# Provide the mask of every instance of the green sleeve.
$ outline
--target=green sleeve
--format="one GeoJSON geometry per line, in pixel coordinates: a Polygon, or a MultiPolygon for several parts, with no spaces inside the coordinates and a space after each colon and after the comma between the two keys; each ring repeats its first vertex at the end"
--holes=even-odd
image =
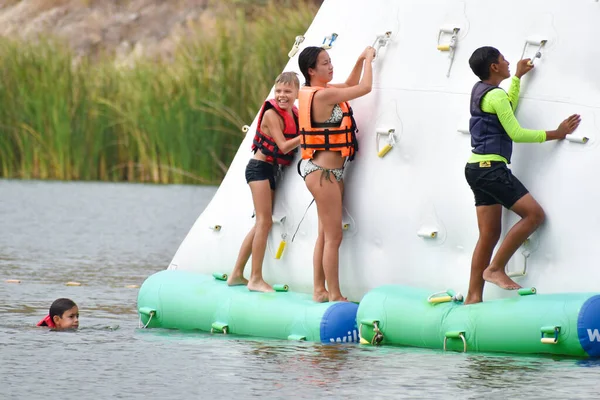
{"type": "Polygon", "coordinates": [[[510,103],[512,107],[513,113],[516,112],[517,105],[518,105],[520,90],[520,80],[517,76],[513,76],[508,92],[508,98],[510,103]]]}
{"type": "Polygon", "coordinates": [[[519,123],[514,114],[518,101],[520,86],[520,80],[514,76],[508,94],[501,89],[494,89],[487,93],[482,100],[481,107],[482,111],[489,113],[496,114],[501,124],[511,139],[517,143],[523,143],[544,142],[546,139],[546,133],[542,130],[533,130],[522,128],[519,123]]]}

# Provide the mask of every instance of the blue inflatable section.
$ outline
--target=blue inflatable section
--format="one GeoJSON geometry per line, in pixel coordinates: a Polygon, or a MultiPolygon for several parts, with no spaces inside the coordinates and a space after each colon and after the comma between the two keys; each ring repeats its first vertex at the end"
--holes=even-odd
{"type": "Polygon", "coordinates": [[[582,306],[579,314],[577,327],[579,340],[582,347],[587,354],[591,357],[600,357],[600,295],[596,295],[588,299],[582,306]]]}
{"type": "Polygon", "coordinates": [[[323,315],[320,326],[320,334],[321,342],[326,343],[359,343],[358,331],[356,323],[356,317],[358,309],[358,305],[350,302],[341,302],[333,304],[327,309],[323,315]]]}

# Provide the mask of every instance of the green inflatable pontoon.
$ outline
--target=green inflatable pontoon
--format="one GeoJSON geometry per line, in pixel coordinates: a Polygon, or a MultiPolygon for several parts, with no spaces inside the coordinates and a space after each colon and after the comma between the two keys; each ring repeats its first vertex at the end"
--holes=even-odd
{"type": "Polygon", "coordinates": [[[276,292],[268,293],[250,292],[246,286],[227,286],[225,274],[208,275],[176,270],[165,270],[148,277],[141,287],[138,294],[138,311],[142,322],[146,328],[162,328],[200,331],[281,339],[316,341],[327,343],[358,342],[358,332],[356,326],[356,313],[359,305],[347,302],[315,303],[311,295],[292,292],[284,285],[274,285],[276,292]]]}
{"type": "Polygon", "coordinates": [[[357,320],[362,343],[407,346],[469,352],[495,352],[566,355],[580,357],[600,357],[600,295],[595,293],[536,294],[534,290],[522,290],[512,298],[488,301],[464,306],[451,291],[440,296],[434,296],[422,289],[393,285],[373,289],[365,295],[358,309],[357,320]]]}

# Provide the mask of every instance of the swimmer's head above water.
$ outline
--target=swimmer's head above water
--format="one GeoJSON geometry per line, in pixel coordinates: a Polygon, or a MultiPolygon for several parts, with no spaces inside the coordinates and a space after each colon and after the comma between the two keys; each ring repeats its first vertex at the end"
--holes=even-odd
{"type": "Polygon", "coordinates": [[[36,326],[45,326],[59,330],[70,329],[77,329],[79,326],[79,309],[75,302],[66,298],[59,298],[52,303],[49,310],[49,315],[39,322],[36,326]]]}

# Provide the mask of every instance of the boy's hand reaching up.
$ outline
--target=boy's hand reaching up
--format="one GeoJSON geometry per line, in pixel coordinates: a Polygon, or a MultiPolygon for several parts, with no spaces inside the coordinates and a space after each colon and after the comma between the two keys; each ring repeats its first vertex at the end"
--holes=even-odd
{"type": "Polygon", "coordinates": [[[517,77],[520,79],[524,75],[530,71],[535,67],[532,63],[531,65],[531,59],[529,58],[528,58],[520,60],[517,64],[517,69],[515,75],[517,77]]]}

